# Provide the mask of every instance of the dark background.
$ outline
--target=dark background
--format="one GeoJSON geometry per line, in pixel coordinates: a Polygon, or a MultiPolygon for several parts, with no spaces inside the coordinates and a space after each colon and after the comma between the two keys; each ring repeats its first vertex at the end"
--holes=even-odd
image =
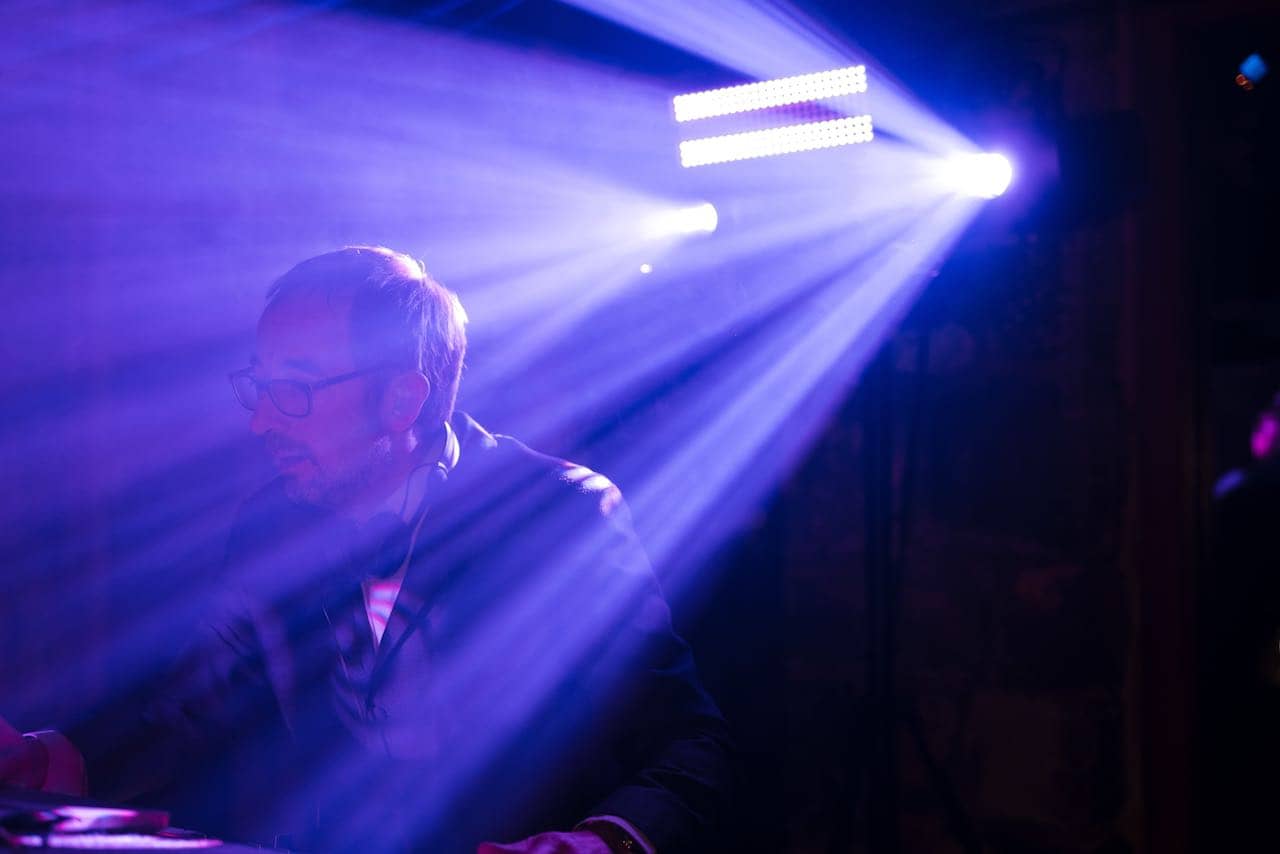
{"type": "MultiPolygon", "coordinates": [[[[708,586],[675,607],[709,684],[740,735],[744,783],[731,829],[732,850],[812,852],[886,850],[875,817],[891,816],[907,852],[985,850],[1002,852],[1213,851],[1223,815],[1206,807],[1205,787],[1225,784],[1196,773],[1216,736],[1201,726],[1197,651],[1205,641],[1200,603],[1217,580],[1210,557],[1210,489],[1220,473],[1246,462],[1251,421],[1280,386],[1277,69],[1252,93],[1234,85],[1236,65],[1255,50],[1280,63],[1280,11],[1265,2],[1061,2],[1030,0],[969,4],[914,0],[890,4],[805,4],[836,31],[849,34],[962,131],[1013,123],[1034,126],[1056,147],[1062,179],[1035,201],[982,214],[890,343],[879,369],[833,415],[807,459],[711,560],[708,586]],[[893,774],[876,761],[875,735],[885,731],[872,698],[867,533],[888,515],[898,537],[893,774]],[[893,503],[876,498],[871,468],[887,471],[893,503]],[[876,799],[897,787],[896,805],[876,799]]],[[[219,557],[219,524],[254,481],[249,444],[216,447],[185,467],[161,466],[139,477],[96,402],[142,402],[198,370],[216,377],[246,339],[262,285],[279,264],[264,245],[257,268],[220,268],[220,252],[253,239],[233,218],[254,206],[239,197],[174,213],[130,198],[126,178],[101,190],[111,205],[17,180],[0,192],[6,457],[0,553],[7,557],[1,711],[26,728],[77,713],[108,695],[125,665],[84,641],[110,638],[135,613],[194,590],[219,557]],[[180,366],[160,348],[118,360],[108,339],[137,318],[128,289],[191,266],[234,283],[243,300],[213,309],[227,334],[184,344],[180,366]],[[169,542],[165,531],[199,513],[210,516],[207,538],[169,542]],[[63,664],[70,650],[88,648],[76,669],[63,664]],[[58,421],[31,453],[30,434],[58,421]],[[47,674],[75,670],[74,689],[47,674]],[[210,473],[239,473],[210,487],[210,473]]],[[[700,87],[737,78],[667,47],[549,2],[361,5],[373,12],[577,55],[700,87]]],[[[122,163],[133,163],[97,109],[69,115],[62,131],[122,163]]],[[[609,470],[611,440],[585,422],[547,450],[609,470]]],[[[156,441],[211,418],[198,388],[156,432],[156,441]]],[[[6,147],[8,168],[22,170],[22,133],[6,147]]],[[[93,4],[66,4],[69,17],[93,4]]]]}

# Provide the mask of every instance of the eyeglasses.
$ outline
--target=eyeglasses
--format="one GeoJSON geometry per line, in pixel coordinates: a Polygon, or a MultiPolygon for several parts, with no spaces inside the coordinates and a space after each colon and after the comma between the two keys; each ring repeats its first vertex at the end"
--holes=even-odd
{"type": "Polygon", "coordinates": [[[308,383],[303,381],[287,379],[260,380],[253,375],[253,368],[247,368],[231,373],[230,379],[236,398],[247,410],[256,411],[265,392],[279,412],[290,417],[305,417],[311,413],[313,395],[315,391],[384,369],[384,364],[308,383]]]}

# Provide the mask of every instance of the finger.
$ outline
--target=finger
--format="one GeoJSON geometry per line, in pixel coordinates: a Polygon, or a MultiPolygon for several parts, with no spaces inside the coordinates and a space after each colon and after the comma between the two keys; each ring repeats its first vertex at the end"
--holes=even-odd
{"type": "Polygon", "coordinates": [[[2,717],[0,717],[0,747],[8,747],[16,744],[20,744],[22,740],[22,734],[15,729],[2,717]]]}
{"type": "Polygon", "coordinates": [[[35,783],[25,743],[20,737],[18,745],[0,749],[0,783],[16,786],[22,788],[31,788],[35,783]]]}

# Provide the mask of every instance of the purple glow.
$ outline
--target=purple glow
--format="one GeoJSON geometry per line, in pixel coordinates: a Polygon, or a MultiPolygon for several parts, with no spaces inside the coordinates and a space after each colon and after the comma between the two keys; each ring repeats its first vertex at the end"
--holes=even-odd
{"type": "MultiPolygon", "coordinates": [[[[653,372],[677,369],[706,343],[738,325],[759,323],[815,282],[845,271],[858,259],[900,242],[901,235],[921,214],[944,198],[928,159],[892,140],[882,140],[865,156],[849,157],[839,150],[814,152],[804,158],[770,158],[735,164],[732,175],[716,170],[694,172],[706,193],[737,213],[733,228],[722,228],[714,243],[684,246],[670,263],[693,279],[722,275],[726,266],[749,270],[734,301],[710,311],[694,302],[673,315],[667,302],[639,309],[627,291],[615,293],[616,312],[594,316],[585,332],[575,337],[580,356],[599,339],[602,353],[584,362],[596,369],[575,373],[565,363],[554,366],[574,388],[574,393],[546,408],[535,396],[535,387],[515,397],[531,438],[557,435],[557,424],[625,400],[631,388],[653,372]]],[[[495,382],[494,394],[502,387],[510,398],[510,389],[495,382]]]]}
{"type": "Polygon", "coordinates": [[[677,0],[653,0],[643,3],[626,0],[561,0],[572,5],[614,21],[759,80],[787,77],[857,64],[864,65],[875,81],[873,113],[878,127],[922,149],[937,154],[974,150],[973,144],[932,113],[886,70],[849,41],[831,33],[791,4],[774,0],[737,0],[713,4],[684,3],[677,0]]]}
{"type": "MultiPolygon", "coordinates": [[[[958,135],[876,71],[876,121],[900,136],[850,153],[833,134],[811,138],[805,158],[753,158],[719,170],[681,170],[670,155],[669,88],[613,70],[326,8],[208,2],[176,12],[170,3],[102,3],[74,13],[0,10],[0,23],[25,39],[5,57],[18,84],[6,90],[0,156],[19,164],[3,193],[26,217],[12,243],[28,253],[9,268],[30,287],[15,296],[22,337],[7,340],[5,394],[22,405],[4,426],[1,458],[12,484],[4,515],[20,555],[19,589],[47,585],[50,606],[14,616],[14,630],[46,644],[8,715],[80,709],[107,693],[99,672],[140,676],[198,621],[236,505],[269,475],[225,386],[226,371],[243,366],[265,285],[293,261],[350,242],[382,242],[422,256],[431,272],[462,294],[478,341],[463,386],[464,407],[551,453],[569,453],[560,438],[569,427],[606,422],[654,394],[653,384],[697,368],[696,380],[659,392],[666,415],[618,459],[637,518],[653,532],[648,545],[674,597],[701,581],[702,559],[773,486],[810,441],[823,413],[844,393],[978,206],[940,190],[922,150],[967,151],[958,135]],[[759,331],[724,355],[717,348],[748,327],[759,331]],[[79,652],[86,635],[112,638],[109,648],[79,652]],[[673,217],[690,198],[715,201],[673,217]],[[687,240],[718,228],[715,240],[687,240]]],[[[662,622],[666,608],[631,577],[583,579],[572,560],[561,573],[515,583],[438,664],[433,685],[470,727],[441,745],[447,769],[423,786],[418,820],[426,827],[458,807],[469,783],[533,721],[553,715],[566,675],[627,657],[631,640],[615,631],[629,613],[662,622]]],[[[696,4],[578,4],[613,11],[757,77],[850,65],[849,51],[784,5],[739,3],[726,15],[696,4]]],[[[351,799],[353,813],[373,808],[358,796],[378,788],[358,752],[336,752],[296,798],[351,799]]],[[[295,573],[251,579],[271,593],[304,591],[313,581],[302,564],[295,573]]],[[[841,127],[870,140],[870,120],[851,116],[841,127]]],[[[388,738],[407,752],[431,749],[399,731],[388,738]]],[[[583,563],[603,544],[569,543],[583,563]]]]}
{"type": "Polygon", "coordinates": [[[1260,461],[1266,460],[1276,455],[1277,448],[1280,443],[1280,420],[1274,415],[1270,413],[1264,413],[1258,420],[1250,439],[1250,447],[1253,458],[1260,461]]]}
{"type": "Polygon", "coordinates": [[[959,200],[940,204],[906,229],[901,238],[835,279],[801,311],[777,325],[754,352],[726,368],[721,378],[697,392],[697,402],[690,401],[688,421],[673,423],[671,435],[653,437],[653,448],[670,442],[675,449],[630,498],[635,512],[664,520],[649,544],[659,565],[686,570],[666,578],[675,591],[696,581],[697,558],[709,538],[706,527],[717,514],[735,515],[735,509],[745,510],[784,473],[813,437],[808,430],[794,428],[797,412],[807,413],[801,423],[815,424],[841,397],[917,293],[938,259],[944,255],[976,210],[973,202],[959,200]],[[687,473],[696,468],[700,476],[690,481],[687,473]]]}

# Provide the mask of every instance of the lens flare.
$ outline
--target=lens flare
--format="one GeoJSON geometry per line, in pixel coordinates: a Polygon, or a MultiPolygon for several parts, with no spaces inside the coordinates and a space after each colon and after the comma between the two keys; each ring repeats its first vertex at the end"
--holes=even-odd
{"type": "Polygon", "coordinates": [[[1003,194],[1010,185],[1013,175],[1012,163],[1003,155],[998,153],[955,154],[939,164],[940,181],[953,192],[978,198],[993,199],[1003,194]]]}
{"type": "Polygon", "coordinates": [[[710,202],[697,205],[654,214],[646,223],[645,232],[650,238],[658,238],[699,233],[714,233],[718,225],[718,214],[716,209],[710,202]]]}

